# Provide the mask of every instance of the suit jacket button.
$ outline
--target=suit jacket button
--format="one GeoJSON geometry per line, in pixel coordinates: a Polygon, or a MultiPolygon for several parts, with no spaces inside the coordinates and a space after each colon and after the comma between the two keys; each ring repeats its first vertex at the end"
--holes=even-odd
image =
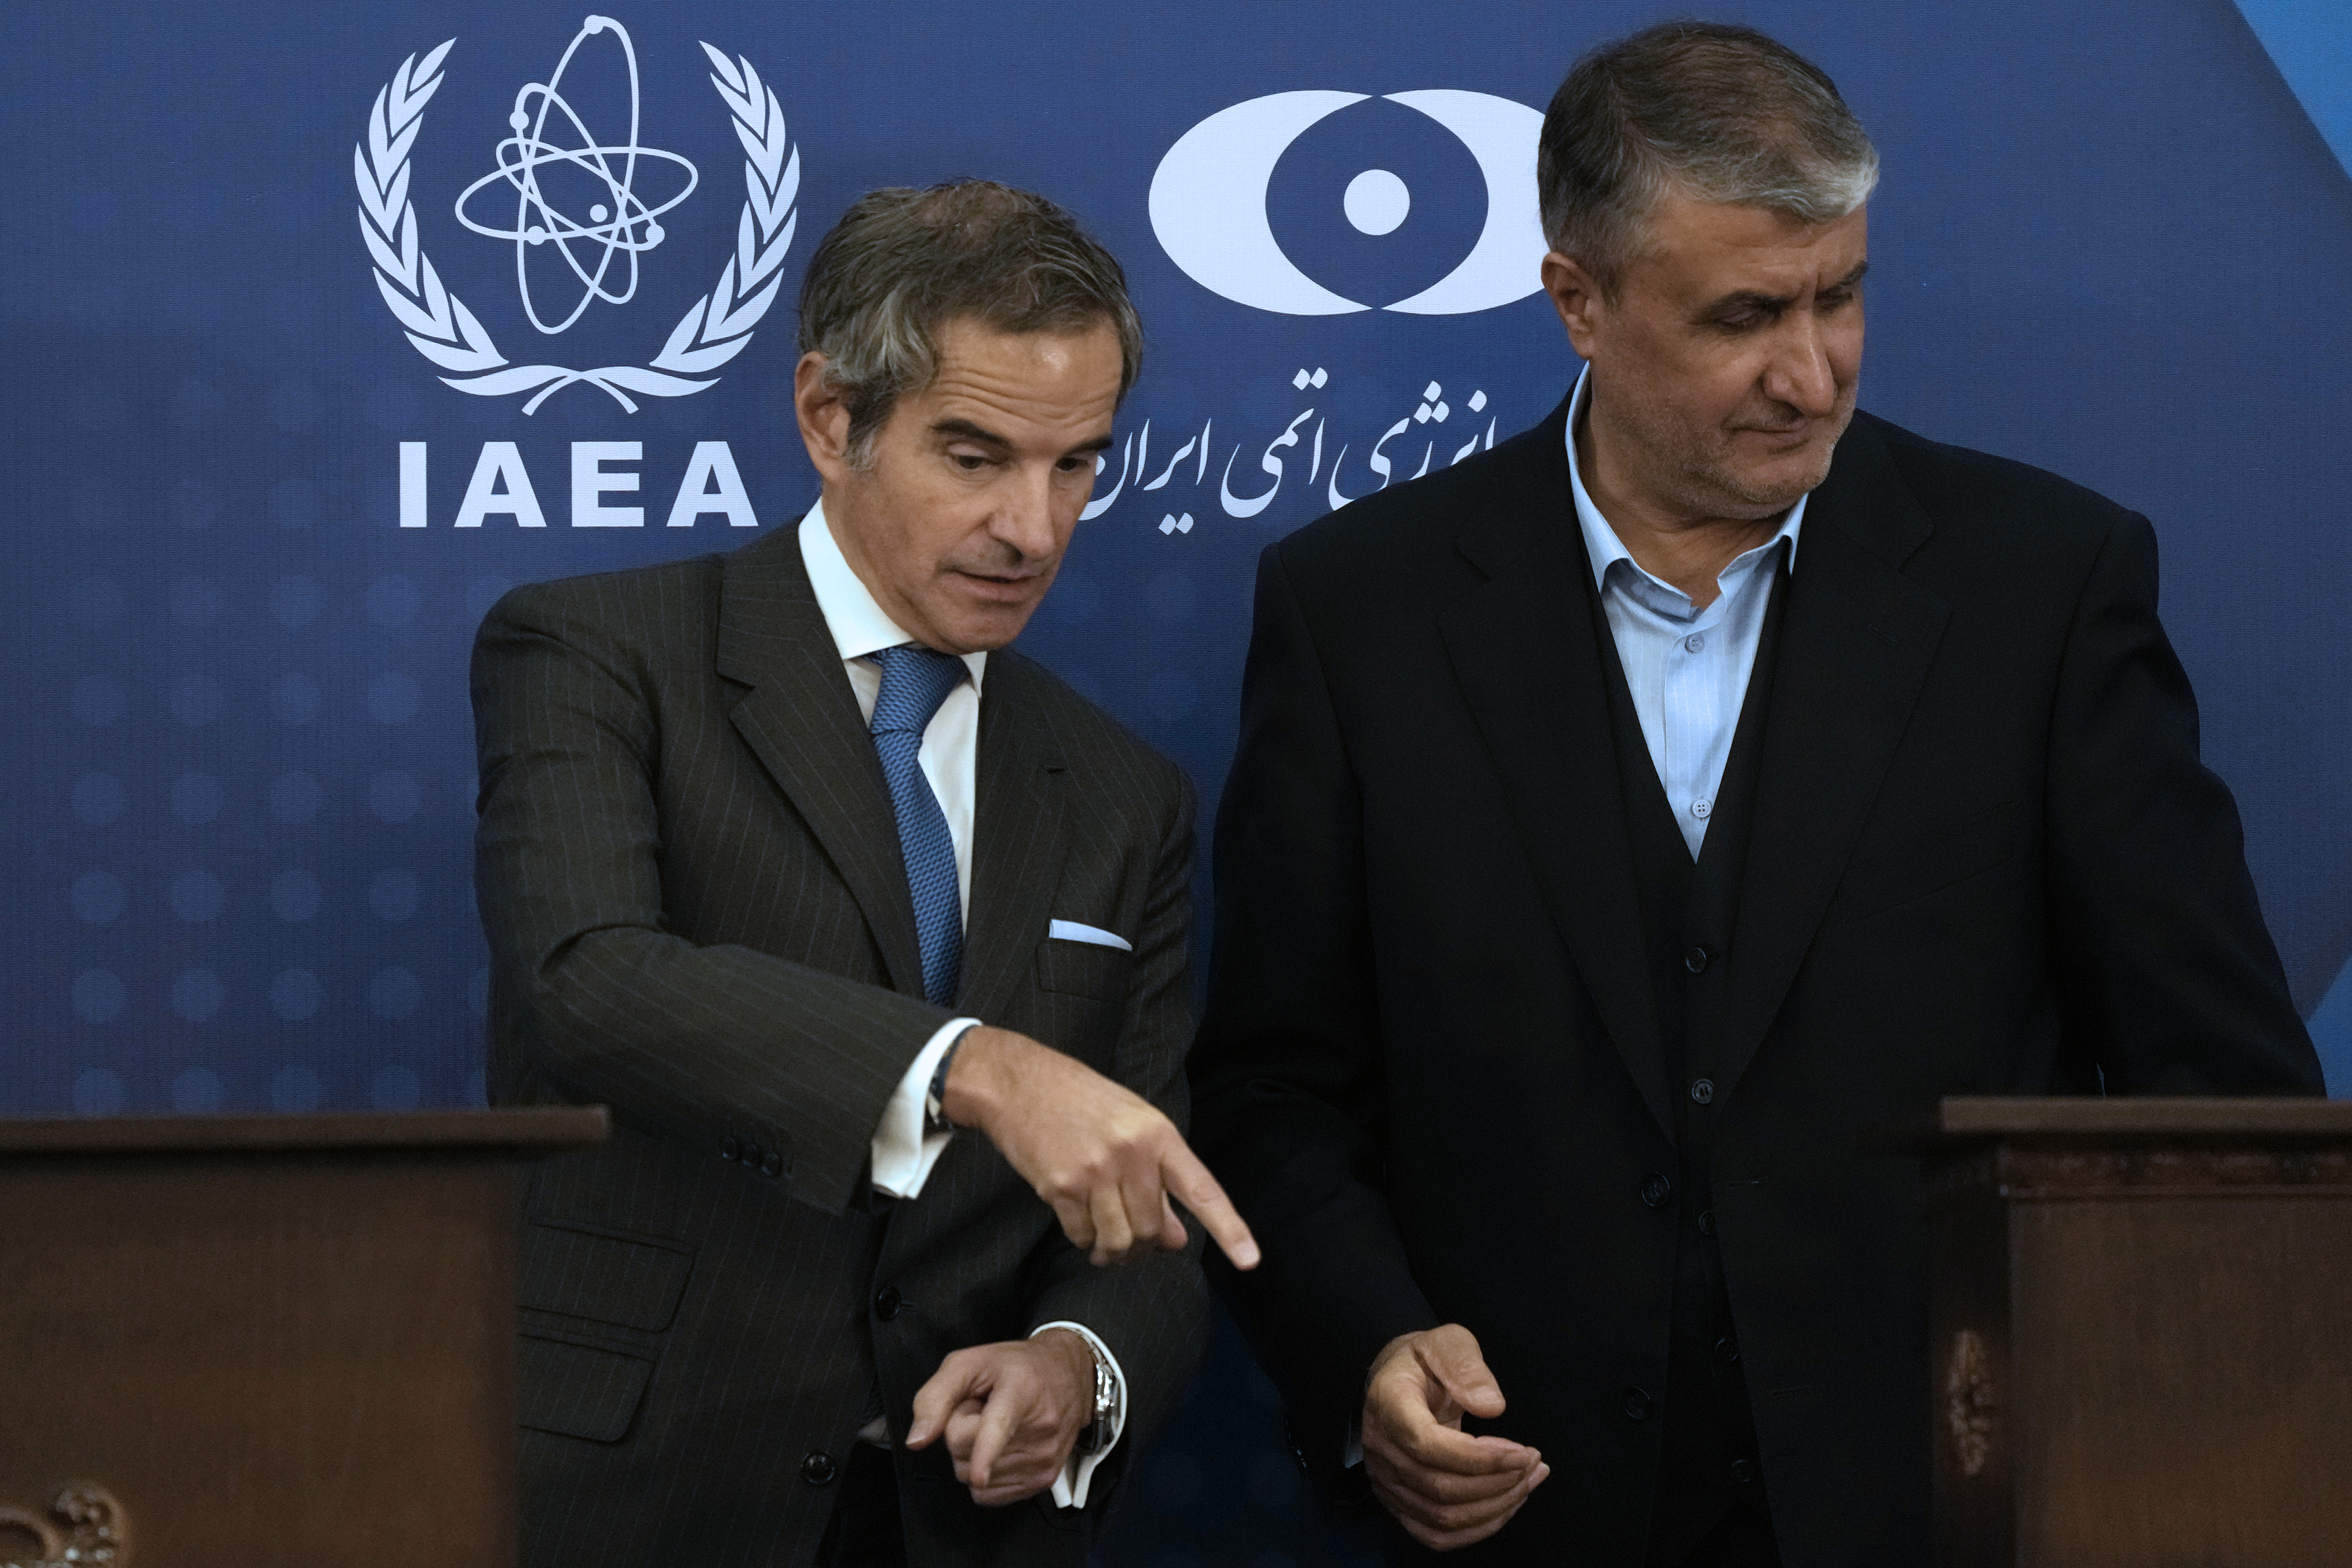
{"type": "Polygon", "coordinates": [[[1717,1363],[1727,1365],[1738,1362],[1739,1353],[1736,1342],[1728,1337],[1717,1340],[1713,1348],[1714,1357],[1717,1363]]]}
{"type": "Polygon", "coordinates": [[[1698,1216],[1697,1226],[1703,1237],[1712,1237],[1717,1234],[1717,1225],[1715,1211],[1710,1209],[1702,1212],[1698,1216]]]}
{"type": "Polygon", "coordinates": [[[1715,1097],[1716,1088],[1711,1079],[1702,1078],[1692,1083],[1689,1091],[1690,1099],[1696,1103],[1703,1106],[1710,1104],[1715,1097]]]}
{"type": "Polygon", "coordinates": [[[1639,1189],[1642,1201],[1654,1209],[1665,1207],[1673,1197],[1673,1183],[1663,1174],[1653,1173],[1644,1176],[1639,1189]]]}
{"type": "Polygon", "coordinates": [[[1638,1387],[1628,1387],[1622,1391],[1622,1406],[1624,1413],[1629,1419],[1637,1422],[1644,1421],[1652,1410],[1652,1400],[1645,1391],[1638,1387]]]}
{"type": "Polygon", "coordinates": [[[1684,959],[1687,970],[1694,974],[1701,973],[1707,968],[1711,956],[1704,946],[1694,946],[1686,951],[1684,959]]]}
{"type": "Polygon", "coordinates": [[[894,1321],[902,1309],[902,1297],[895,1286],[886,1286],[877,1292],[874,1300],[873,1308],[876,1316],[883,1321],[894,1321]]]}
{"type": "Polygon", "coordinates": [[[763,1174],[772,1178],[780,1175],[782,1169],[782,1159],[781,1153],[776,1152],[766,1152],[759,1168],[763,1174]]]}
{"type": "Polygon", "coordinates": [[[1729,1478],[1734,1484],[1744,1485],[1753,1482],[1756,1478],[1755,1466],[1750,1460],[1741,1459],[1733,1462],[1729,1468],[1729,1478]]]}
{"type": "Polygon", "coordinates": [[[730,1136],[725,1142],[720,1151],[720,1158],[730,1162],[740,1161],[743,1152],[740,1140],[730,1136]]]}
{"type": "Polygon", "coordinates": [[[804,1458],[801,1466],[801,1473],[804,1481],[814,1486],[827,1485],[835,1479],[837,1468],[835,1461],[830,1455],[822,1450],[811,1450],[804,1458]]]}

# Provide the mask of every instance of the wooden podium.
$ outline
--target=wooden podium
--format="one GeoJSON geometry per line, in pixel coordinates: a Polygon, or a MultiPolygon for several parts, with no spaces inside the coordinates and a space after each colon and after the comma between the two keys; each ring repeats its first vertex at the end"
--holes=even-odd
{"type": "Polygon", "coordinates": [[[429,1563],[437,1568],[510,1568],[514,1559],[516,1162],[599,1143],[609,1132],[604,1108],[562,1108],[380,1115],[240,1116],[0,1121],[0,1563],[114,1568],[350,1568],[429,1563]]]}
{"type": "Polygon", "coordinates": [[[1879,1139],[1886,1152],[1922,1154],[1933,1254],[1931,1344],[1937,1562],[1940,1568],[2337,1568],[2352,1565],[2352,1103],[2304,1100],[2106,1099],[1948,1099],[1932,1117],[1879,1139]]]}

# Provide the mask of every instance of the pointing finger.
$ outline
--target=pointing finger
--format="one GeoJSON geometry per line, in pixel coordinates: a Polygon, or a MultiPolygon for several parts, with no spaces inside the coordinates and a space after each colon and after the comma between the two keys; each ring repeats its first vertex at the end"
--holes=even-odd
{"type": "Polygon", "coordinates": [[[1188,1147],[1180,1142],[1162,1157],[1161,1171],[1164,1184],[1200,1220],[1236,1268],[1246,1271],[1258,1266],[1261,1252],[1251,1233],[1215,1179],[1188,1147]]]}

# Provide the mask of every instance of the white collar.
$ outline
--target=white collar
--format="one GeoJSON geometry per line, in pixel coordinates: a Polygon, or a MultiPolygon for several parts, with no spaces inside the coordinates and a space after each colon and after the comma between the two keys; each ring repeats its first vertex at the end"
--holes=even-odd
{"type": "MultiPolygon", "coordinates": [[[[821,500],[806,513],[798,529],[801,552],[817,604],[844,661],[858,660],[878,650],[917,641],[885,613],[846,560],[825,519],[821,500]]],[[[982,650],[961,656],[976,693],[982,689],[987,656],[982,650]]]]}
{"type": "MultiPolygon", "coordinates": [[[[1575,435],[1590,395],[1590,365],[1580,372],[1571,396],[1565,437],[1574,506],[1597,586],[1604,587],[1607,572],[1619,559],[1626,562],[1635,572],[1643,571],[1590,497],[1581,479],[1575,435]]],[[[1801,526],[1809,496],[1800,497],[1770,540],[1742,555],[1724,568],[1727,574],[1785,538],[1789,541],[1787,563],[1792,571],[1801,526]]]]}

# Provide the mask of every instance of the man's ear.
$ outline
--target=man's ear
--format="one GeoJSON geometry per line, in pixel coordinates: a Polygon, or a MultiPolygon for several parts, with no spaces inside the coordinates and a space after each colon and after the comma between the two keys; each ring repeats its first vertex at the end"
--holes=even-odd
{"type": "Polygon", "coordinates": [[[1580,261],[1563,253],[1553,250],[1542,259],[1540,273],[1543,289],[1550,299],[1579,357],[1591,361],[1607,304],[1601,288],[1580,261]]]}
{"type": "Polygon", "coordinates": [[[795,368],[793,402],[798,427],[812,463],[825,485],[837,485],[849,474],[848,450],[851,416],[849,406],[839,389],[828,384],[824,373],[828,363],[824,355],[814,351],[804,353],[795,368]]]}

